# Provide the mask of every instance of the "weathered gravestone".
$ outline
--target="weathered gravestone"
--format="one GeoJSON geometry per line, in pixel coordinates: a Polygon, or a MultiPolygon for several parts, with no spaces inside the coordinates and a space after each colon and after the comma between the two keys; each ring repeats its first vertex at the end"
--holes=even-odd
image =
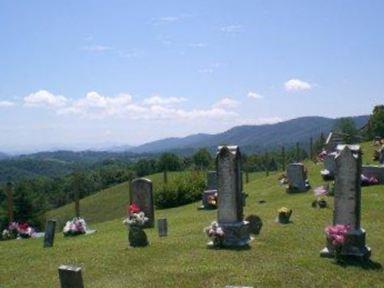
{"type": "Polygon", "coordinates": [[[250,240],[248,229],[249,222],[243,220],[243,207],[244,197],[242,191],[241,158],[240,149],[236,146],[220,146],[218,150],[216,161],[218,177],[218,224],[224,230],[223,247],[230,247],[232,246],[237,247],[246,246],[250,240]]]}
{"type": "Polygon", "coordinates": [[[252,234],[256,235],[260,234],[260,231],[263,225],[261,218],[256,215],[250,215],[246,217],[245,220],[249,222],[249,233],[252,234]]]}
{"type": "Polygon", "coordinates": [[[203,190],[202,201],[202,206],[198,209],[210,209],[214,208],[209,203],[209,198],[214,196],[217,192],[217,175],[216,171],[208,171],[207,174],[207,188],[204,192],[203,190]]]}
{"type": "Polygon", "coordinates": [[[168,232],[168,230],[167,219],[165,218],[163,219],[158,219],[157,223],[158,225],[158,231],[159,237],[162,237],[167,236],[168,232]]]}
{"type": "Polygon", "coordinates": [[[324,167],[324,170],[321,171],[321,174],[324,180],[333,180],[335,175],[336,165],[335,159],[336,153],[337,152],[333,152],[328,154],[327,155],[324,159],[323,163],[324,167]]]}
{"type": "Polygon", "coordinates": [[[56,222],[57,221],[52,219],[47,221],[45,230],[44,239],[44,248],[47,247],[51,247],[53,246],[55,233],[56,222]]]}
{"type": "Polygon", "coordinates": [[[369,165],[365,165],[363,166],[362,167],[362,174],[367,177],[370,178],[370,177],[374,177],[378,180],[380,184],[384,184],[384,166],[377,166],[369,165]]]}
{"type": "Polygon", "coordinates": [[[144,227],[146,228],[154,226],[154,211],[153,192],[153,188],[151,180],[143,178],[134,179],[131,183],[130,190],[130,204],[135,203],[145,215],[148,219],[148,220],[144,227]]]}
{"type": "Polygon", "coordinates": [[[58,270],[59,270],[59,274],[60,284],[61,288],[84,288],[81,270],[81,267],[72,266],[66,265],[61,265],[58,270]]]}
{"type": "MultiPolygon", "coordinates": [[[[371,253],[370,249],[365,244],[365,232],[360,226],[361,202],[361,180],[360,182],[362,163],[360,145],[345,145],[339,149],[340,151],[336,157],[335,193],[334,202],[333,225],[341,224],[350,226],[350,229],[346,236],[346,242],[342,245],[341,255],[350,256],[356,256],[364,258],[369,257],[371,253]]],[[[331,242],[327,240],[327,247],[321,251],[321,256],[326,257],[333,257],[335,254],[335,250],[331,242]]]]}
{"type": "Polygon", "coordinates": [[[302,163],[292,163],[288,165],[287,170],[287,176],[289,183],[290,187],[287,192],[304,192],[308,190],[309,186],[306,180],[308,180],[306,178],[304,166],[302,163]]]}

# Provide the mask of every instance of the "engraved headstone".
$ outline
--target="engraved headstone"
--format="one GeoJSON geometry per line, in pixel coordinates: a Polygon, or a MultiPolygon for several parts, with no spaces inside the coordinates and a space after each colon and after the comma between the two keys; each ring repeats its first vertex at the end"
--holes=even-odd
{"type": "Polygon", "coordinates": [[[323,162],[324,166],[324,170],[321,171],[321,174],[324,180],[330,180],[334,179],[336,167],[335,156],[336,156],[336,152],[334,152],[326,155],[323,162]]]}
{"type": "Polygon", "coordinates": [[[222,227],[224,234],[223,246],[243,246],[248,244],[250,237],[248,231],[248,222],[243,220],[243,201],[241,166],[241,154],[239,148],[236,146],[223,146],[218,148],[218,151],[216,160],[218,180],[218,224],[222,227]]]}
{"type": "Polygon", "coordinates": [[[163,219],[158,219],[157,223],[158,225],[158,231],[159,237],[163,237],[168,235],[168,230],[167,219],[165,218],[163,219]]]}
{"type": "MultiPolygon", "coordinates": [[[[361,175],[362,163],[360,145],[342,145],[338,147],[339,152],[335,159],[336,163],[335,186],[334,204],[333,223],[334,225],[341,224],[350,226],[350,230],[346,235],[347,240],[342,249],[341,254],[344,255],[364,257],[369,257],[371,252],[369,248],[365,244],[365,231],[360,227],[361,205],[361,175]]],[[[326,257],[330,256],[334,256],[334,248],[331,243],[327,242],[327,247],[322,250],[321,255],[326,257]]]]}
{"type": "Polygon", "coordinates": [[[303,192],[308,190],[308,185],[306,179],[305,171],[304,166],[302,163],[292,163],[288,165],[287,170],[287,177],[291,187],[296,191],[299,192],[303,192]]]}
{"type": "Polygon", "coordinates": [[[130,192],[130,204],[135,203],[139,207],[141,211],[143,211],[146,217],[148,217],[148,221],[145,225],[146,228],[154,226],[154,210],[153,193],[152,182],[148,179],[143,178],[134,179],[131,183],[130,192]]]}
{"type": "Polygon", "coordinates": [[[58,270],[59,271],[60,287],[63,288],[84,288],[81,270],[81,267],[72,266],[66,265],[61,265],[58,270]]]}
{"type": "Polygon", "coordinates": [[[374,177],[378,180],[380,184],[384,184],[384,166],[362,165],[362,174],[367,177],[370,178],[370,177],[374,177]]]}
{"type": "Polygon", "coordinates": [[[56,224],[56,220],[48,220],[46,224],[45,232],[44,237],[44,248],[47,247],[52,247],[54,242],[55,230],[56,224]]]}

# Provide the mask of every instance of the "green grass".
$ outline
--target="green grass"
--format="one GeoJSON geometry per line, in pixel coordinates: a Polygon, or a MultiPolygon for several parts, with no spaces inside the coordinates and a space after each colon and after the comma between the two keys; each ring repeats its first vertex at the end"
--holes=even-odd
{"type": "MultiPolygon", "coordinates": [[[[128,194],[125,184],[99,193],[83,200],[82,208],[91,216],[91,206],[98,206],[101,215],[93,216],[94,226],[99,231],[92,235],[65,239],[60,232],[56,236],[54,248],[43,249],[41,239],[0,242],[1,255],[0,266],[0,287],[58,287],[58,266],[62,264],[76,264],[83,267],[83,276],[86,287],[223,287],[227,285],[238,285],[263,287],[384,287],[384,274],[382,270],[364,269],[357,266],[339,266],[331,259],[320,258],[319,253],[325,243],[324,227],[332,222],[332,208],[322,209],[313,209],[310,204],[314,199],[312,190],[307,193],[289,195],[285,193],[284,188],[278,185],[277,173],[266,177],[264,173],[252,174],[252,181],[244,187],[249,195],[245,209],[245,215],[256,214],[262,218],[264,224],[260,234],[251,243],[251,249],[239,251],[231,250],[212,250],[206,248],[207,239],[203,232],[203,228],[216,218],[216,211],[197,211],[197,203],[175,208],[156,211],[156,218],[167,217],[169,224],[169,237],[159,238],[155,229],[146,230],[150,241],[150,246],[143,248],[128,248],[127,231],[121,221],[124,211],[118,213],[116,204],[112,204],[112,199],[127,202],[128,194]],[[278,209],[283,206],[293,209],[292,224],[282,225],[275,223],[278,209]],[[258,204],[258,200],[266,200],[265,204],[258,204]],[[109,197],[114,193],[117,198],[109,197]],[[85,206],[88,200],[90,207],[85,206]]],[[[372,260],[384,264],[383,228],[384,186],[363,187],[362,198],[362,226],[367,232],[367,243],[372,249],[372,260]]],[[[320,177],[321,165],[307,164],[311,183],[314,187],[323,183],[320,177]]],[[[162,175],[155,175],[153,181],[160,181],[162,175]]],[[[328,203],[333,204],[333,198],[327,198],[328,203]]],[[[61,210],[54,211],[57,216],[61,210]]]]}

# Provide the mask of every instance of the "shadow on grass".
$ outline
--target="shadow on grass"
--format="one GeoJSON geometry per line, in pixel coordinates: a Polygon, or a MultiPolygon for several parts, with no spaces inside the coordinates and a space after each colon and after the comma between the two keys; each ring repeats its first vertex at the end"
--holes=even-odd
{"type": "Polygon", "coordinates": [[[222,247],[212,246],[208,246],[208,249],[211,250],[223,250],[240,251],[247,251],[251,249],[251,247],[248,243],[248,245],[240,246],[239,247],[235,246],[222,247]]]}
{"type": "Polygon", "coordinates": [[[373,261],[369,259],[364,259],[352,257],[346,257],[348,258],[344,258],[337,262],[334,263],[344,268],[351,266],[355,267],[359,267],[365,270],[383,270],[383,266],[378,262],[373,261]]]}

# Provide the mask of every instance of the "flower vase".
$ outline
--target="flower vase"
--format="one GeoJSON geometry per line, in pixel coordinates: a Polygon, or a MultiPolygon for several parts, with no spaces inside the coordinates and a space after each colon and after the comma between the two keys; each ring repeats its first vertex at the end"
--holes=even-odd
{"type": "Polygon", "coordinates": [[[290,213],[279,213],[278,218],[278,222],[282,224],[288,224],[290,221],[290,217],[292,213],[292,211],[288,212],[290,213]]]}
{"type": "Polygon", "coordinates": [[[147,236],[142,227],[135,225],[130,225],[129,228],[129,245],[133,247],[144,247],[148,245],[149,244],[148,241],[147,236]]]}

